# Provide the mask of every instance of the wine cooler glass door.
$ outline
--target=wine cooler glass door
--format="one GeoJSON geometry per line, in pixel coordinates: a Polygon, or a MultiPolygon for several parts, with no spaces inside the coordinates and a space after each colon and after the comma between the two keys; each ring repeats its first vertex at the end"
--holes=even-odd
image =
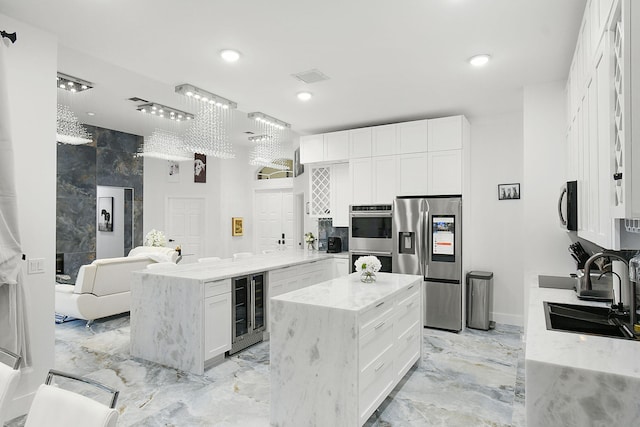
{"type": "Polygon", "coordinates": [[[250,310],[249,306],[250,300],[250,285],[248,276],[234,279],[234,290],[233,294],[234,314],[234,322],[233,326],[234,338],[237,338],[247,334],[251,326],[250,323],[250,310]]]}
{"type": "Polygon", "coordinates": [[[254,312],[252,329],[257,330],[265,327],[265,287],[264,274],[253,275],[253,290],[254,312]]]}

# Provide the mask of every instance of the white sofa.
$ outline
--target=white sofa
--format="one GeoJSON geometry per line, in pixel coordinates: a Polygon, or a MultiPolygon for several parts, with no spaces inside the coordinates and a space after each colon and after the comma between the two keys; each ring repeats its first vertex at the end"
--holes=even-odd
{"type": "Polygon", "coordinates": [[[145,269],[148,264],[159,262],[176,262],[178,254],[173,248],[140,246],[131,250],[127,257],[121,257],[95,260],[91,264],[81,266],[74,285],[57,284],[55,288],[55,312],[61,315],[87,320],[88,324],[95,319],[122,313],[130,311],[130,285],[132,272],[145,269]]]}

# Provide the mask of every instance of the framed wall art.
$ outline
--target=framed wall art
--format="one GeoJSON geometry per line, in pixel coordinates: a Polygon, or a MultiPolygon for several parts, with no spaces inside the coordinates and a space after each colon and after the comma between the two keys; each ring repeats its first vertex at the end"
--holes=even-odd
{"type": "Polygon", "coordinates": [[[512,183],[508,184],[498,184],[498,200],[509,200],[520,199],[521,194],[520,191],[520,183],[512,183]]]}
{"type": "Polygon", "coordinates": [[[232,220],[232,236],[243,236],[243,218],[241,217],[233,217],[232,220]]]}
{"type": "Polygon", "coordinates": [[[206,155],[198,153],[194,153],[194,182],[199,183],[206,183],[206,155]]]}
{"type": "Polygon", "coordinates": [[[98,202],[98,230],[105,232],[113,232],[113,197],[99,197],[98,202]]]}
{"type": "Polygon", "coordinates": [[[167,182],[180,182],[180,164],[178,161],[168,160],[167,163],[167,182]]]}

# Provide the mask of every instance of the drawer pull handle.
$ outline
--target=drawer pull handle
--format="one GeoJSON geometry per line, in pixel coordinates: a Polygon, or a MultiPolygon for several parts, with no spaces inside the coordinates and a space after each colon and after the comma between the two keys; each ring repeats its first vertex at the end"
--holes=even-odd
{"type": "Polygon", "coordinates": [[[378,329],[384,325],[385,323],[385,321],[382,321],[382,322],[375,326],[374,329],[378,329]]]}
{"type": "Polygon", "coordinates": [[[385,363],[383,362],[373,370],[376,372],[379,371],[384,365],[385,363]]]}
{"type": "Polygon", "coordinates": [[[408,289],[409,290],[411,290],[414,286],[415,285],[411,285],[408,289]]]}
{"type": "Polygon", "coordinates": [[[412,303],[407,304],[406,308],[408,309],[412,307],[414,305],[415,301],[410,302],[412,303]]]}
{"type": "Polygon", "coordinates": [[[385,303],[383,302],[378,303],[375,307],[376,307],[376,308],[381,306],[385,303]]]}

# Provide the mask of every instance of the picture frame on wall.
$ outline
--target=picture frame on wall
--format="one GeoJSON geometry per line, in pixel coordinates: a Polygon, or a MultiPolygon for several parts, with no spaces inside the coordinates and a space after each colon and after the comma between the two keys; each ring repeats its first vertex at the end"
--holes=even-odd
{"type": "Polygon", "coordinates": [[[180,182],[180,162],[171,160],[167,160],[167,182],[174,182],[172,183],[180,182]]]}
{"type": "Polygon", "coordinates": [[[98,230],[104,232],[113,232],[113,197],[99,197],[98,202],[98,207],[97,211],[98,215],[98,230]]]}
{"type": "Polygon", "coordinates": [[[233,217],[232,220],[232,236],[243,236],[243,218],[241,217],[233,217]]]}
{"type": "Polygon", "coordinates": [[[206,154],[194,153],[194,183],[206,183],[206,154]]]}
{"type": "Polygon", "coordinates": [[[498,184],[498,200],[515,200],[521,198],[520,185],[519,183],[511,183],[507,184],[498,184]]]}

